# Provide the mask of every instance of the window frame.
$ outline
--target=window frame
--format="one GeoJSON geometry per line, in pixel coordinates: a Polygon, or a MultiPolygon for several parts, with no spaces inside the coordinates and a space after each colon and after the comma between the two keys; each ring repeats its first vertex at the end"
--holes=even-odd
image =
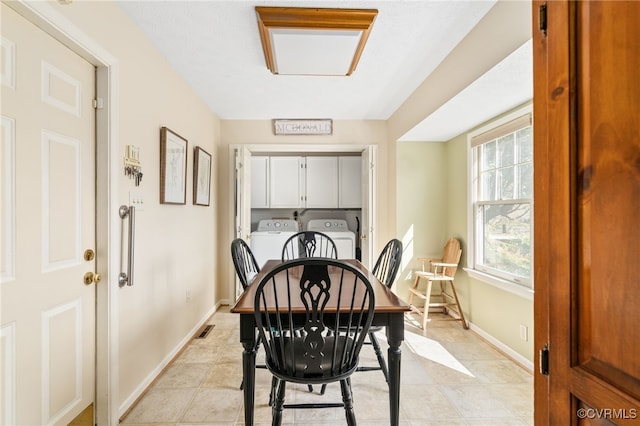
{"type": "MultiPolygon", "coordinates": [[[[531,246],[533,249],[534,222],[534,208],[533,191],[530,198],[517,198],[505,200],[488,200],[478,201],[481,187],[479,148],[475,148],[504,136],[528,127],[526,124],[510,128],[508,123],[517,122],[522,117],[529,117],[529,126],[533,126],[533,105],[530,103],[525,106],[517,109],[467,134],[468,172],[468,242],[467,271],[471,276],[506,290],[528,298],[532,297],[534,287],[533,278],[534,265],[533,250],[531,252],[531,263],[530,274],[528,278],[503,271],[481,264],[478,260],[482,254],[484,238],[478,238],[480,224],[485,222],[480,211],[483,206],[494,204],[529,204],[531,246]]],[[[532,161],[532,169],[536,168],[532,161]]],[[[532,128],[532,144],[533,140],[533,127],[532,128]]]]}

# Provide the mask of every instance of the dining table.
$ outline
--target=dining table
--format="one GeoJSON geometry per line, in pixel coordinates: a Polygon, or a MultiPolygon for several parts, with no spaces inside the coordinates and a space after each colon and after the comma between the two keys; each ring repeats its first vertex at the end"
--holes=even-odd
{"type": "MultiPolygon", "coordinates": [[[[395,426],[399,424],[400,385],[401,365],[401,345],[404,339],[404,314],[410,310],[409,306],[399,298],[385,285],[362,263],[355,259],[340,259],[357,268],[368,278],[374,290],[375,304],[372,325],[385,326],[388,345],[388,355],[387,359],[389,396],[390,425],[395,426]]],[[[257,336],[254,312],[254,304],[257,285],[267,273],[283,261],[273,259],[266,262],[259,272],[230,309],[230,312],[239,314],[240,324],[240,341],[243,347],[242,359],[245,425],[254,425],[254,417],[256,341],[257,336]]]]}

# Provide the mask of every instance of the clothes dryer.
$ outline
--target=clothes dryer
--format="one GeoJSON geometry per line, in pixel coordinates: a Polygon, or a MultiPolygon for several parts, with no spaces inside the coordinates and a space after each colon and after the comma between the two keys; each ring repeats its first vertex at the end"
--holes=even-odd
{"type": "Polygon", "coordinates": [[[356,244],[355,237],[355,233],[349,230],[346,220],[338,219],[311,219],[307,225],[307,230],[321,232],[327,235],[335,242],[339,259],[355,259],[355,250],[356,244]]]}

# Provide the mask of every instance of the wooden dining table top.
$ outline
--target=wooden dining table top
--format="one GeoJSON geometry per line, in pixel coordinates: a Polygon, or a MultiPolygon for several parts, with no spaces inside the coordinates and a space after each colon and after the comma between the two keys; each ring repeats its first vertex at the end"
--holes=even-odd
{"type": "MultiPolygon", "coordinates": [[[[340,260],[360,270],[363,274],[370,282],[374,291],[375,301],[375,309],[376,314],[387,313],[409,312],[410,308],[407,304],[396,296],[388,287],[378,280],[372,272],[356,259],[342,259],[340,260]]],[[[255,294],[257,285],[265,276],[271,270],[282,263],[282,260],[274,259],[266,262],[259,273],[255,277],[232,307],[229,312],[243,314],[253,314],[255,310],[254,308],[255,294]]],[[[329,274],[332,281],[339,281],[339,270],[335,269],[335,275],[332,274],[332,268],[329,268],[329,274]]]]}

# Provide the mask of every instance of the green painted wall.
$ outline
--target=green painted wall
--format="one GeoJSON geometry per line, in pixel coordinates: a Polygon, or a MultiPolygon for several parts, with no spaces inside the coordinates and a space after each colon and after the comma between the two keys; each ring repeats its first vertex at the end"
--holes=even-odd
{"type": "MultiPolygon", "coordinates": [[[[467,132],[446,142],[437,143],[405,142],[397,143],[397,231],[405,244],[405,252],[403,256],[403,267],[395,285],[395,291],[403,300],[408,300],[408,286],[412,284],[411,270],[421,267],[416,257],[439,255],[447,239],[453,236],[460,239],[463,252],[456,280],[456,288],[465,314],[471,323],[525,358],[533,362],[533,302],[484,282],[470,277],[462,268],[467,266],[468,224],[468,175],[467,132]],[[520,324],[528,327],[528,341],[520,339],[520,324]]],[[[478,126],[485,126],[489,121],[478,126]]]]}
{"type": "Polygon", "coordinates": [[[408,300],[408,288],[413,282],[411,271],[421,267],[416,258],[439,256],[448,234],[446,228],[442,226],[447,220],[447,170],[443,161],[446,151],[446,144],[440,143],[402,142],[397,145],[396,209],[397,237],[403,241],[403,262],[394,289],[401,298],[408,300]]]}

